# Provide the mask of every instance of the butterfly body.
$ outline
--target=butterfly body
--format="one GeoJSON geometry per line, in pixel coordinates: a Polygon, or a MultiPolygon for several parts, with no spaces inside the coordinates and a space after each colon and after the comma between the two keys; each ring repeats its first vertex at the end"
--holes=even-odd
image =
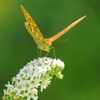
{"type": "Polygon", "coordinates": [[[53,42],[63,35],[64,34],[73,27],[86,17],[87,16],[84,16],[74,22],[60,32],[53,36],[49,38],[44,38],[38,27],[35,22],[25,8],[21,5],[21,8],[25,17],[26,20],[25,25],[26,28],[30,34],[33,38],[37,45],[39,49],[45,51],[49,52],[52,47],[51,48],[52,42],[53,42]]]}

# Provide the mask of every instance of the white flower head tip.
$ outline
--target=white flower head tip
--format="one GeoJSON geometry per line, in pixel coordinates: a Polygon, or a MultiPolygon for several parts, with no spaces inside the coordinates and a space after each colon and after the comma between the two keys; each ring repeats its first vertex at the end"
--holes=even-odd
{"type": "Polygon", "coordinates": [[[63,63],[60,59],[56,59],[44,57],[42,58],[38,58],[33,60],[26,64],[27,65],[23,67],[16,76],[17,77],[13,77],[11,85],[8,81],[8,85],[6,85],[7,89],[5,90],[4,91],[4,92],[3,100],[7,100],[5,99],[4,98],[14,98],[16,100],[20,98],[24,99],[25,97],[28,100],[34,99],[32,100],[37,100],[38,96],[37,93],[38,95],[38,87],[42,88],[41,89],[42,92],[44,88],[45,90],[46,88],[50,83],[52,81],[50,80],[54,77],[52,76],[57,76],[55,77],[61,79],[63,78],[63,74],[62,76],[61,72],[64,68],[64,61],[63,63]]]}

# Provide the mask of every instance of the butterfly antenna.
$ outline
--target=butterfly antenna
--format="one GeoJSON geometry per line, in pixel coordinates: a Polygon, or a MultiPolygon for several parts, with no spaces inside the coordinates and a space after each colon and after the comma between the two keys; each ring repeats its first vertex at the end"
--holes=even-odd
{"type": "Polygon", "coordinates": [[[66,40],[56,41],[53,42],[64,42],[69,40],[67,39],[66,40]]]}

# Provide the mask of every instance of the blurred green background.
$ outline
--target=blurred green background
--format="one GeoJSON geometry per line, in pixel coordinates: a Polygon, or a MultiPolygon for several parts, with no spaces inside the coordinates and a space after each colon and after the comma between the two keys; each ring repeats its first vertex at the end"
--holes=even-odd
{"type": "MultiPolygon", "coordinates": [[[[0,0],[0,99],[2,96],[3,92],[2,92],[5,87],[4,85],[14,77],[18,72],[26,63],[35,58],[37,58],[37,54],[36,45],[32,38],[25,28],[24,25],[25,20],[22,12],[19,5],[23,5],[34,19],[39,27],[45,38],[51,37],[79,18],[85,15],[87,15],[87,17],[77,25],[57,40],[62,40],[69,39],[69,41],[67,42],[57,42],[53,43],[54,48],[55,46],[57,58],[59,58],[63,61],[65,62],[66,66],[63,72],[64,76],[64,80],[58,80],[54,78],[48,88],[41,93],[40,91],[39,94],[39,99],[37,100],[100,100],[100,38],[100,0],[0,0]]],[[[48,56],[53,57],[53,53],[51,49],[50,55],[48,56]]],[[[44,56],[45,52],[43,52],[44,56]]]]}

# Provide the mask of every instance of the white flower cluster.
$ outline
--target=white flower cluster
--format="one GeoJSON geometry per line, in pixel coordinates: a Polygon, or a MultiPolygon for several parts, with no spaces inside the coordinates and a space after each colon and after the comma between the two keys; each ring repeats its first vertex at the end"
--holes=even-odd
{"type": "Polygon", "coordinates": [[[50,84],[51,80],[52,79],[54,75],[58,78],[61,79],[63,78],[63,74],[62,76],[61,72],[64,68],[64,62],[63,62],[59,59],[55,59],[44,57],[42,58],[34,59],[34,61],[30,61],[30,62],[26,64],[27,65],[23,67],[16,76],[17,77],[13,77],[12,82],[10,85],[9,81],[7,85],[4,85],[8,88],[4,90],[4,93],[3,100],[22,100],[24,99],[29,100],[33,99],[31,100],[37,100],[38,96],[37,97],[38,92],[37,88],[40,87],[42,92],[44,88],[45,90],[46,88],[49,84],[50,84]],[[10,98],[12,99],[9,99],[10,98]]]}

